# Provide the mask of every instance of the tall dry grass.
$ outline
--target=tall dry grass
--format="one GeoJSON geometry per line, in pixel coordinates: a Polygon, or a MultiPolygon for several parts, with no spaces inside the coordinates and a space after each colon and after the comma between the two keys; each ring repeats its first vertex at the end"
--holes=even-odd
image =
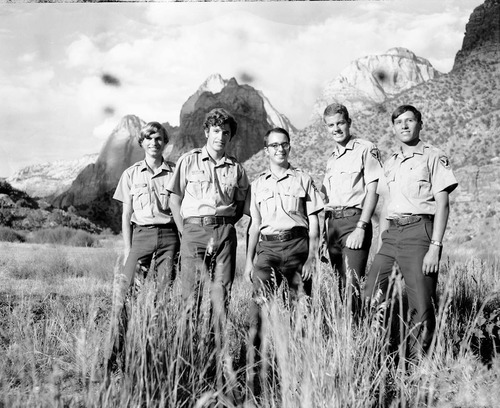
{"type": "Polygon", "coordinates": [[[438,326],[430,355],[417,364],[406,364],[403,358],[404,348],[391,345],[391,337],[381,322],[384,311],[380,309],[378,318],[353,321],[350,306],[339,298],[336,279],[327,267],[318,265],[312,300],[302,299],[291,312],[280,301],[266,304],[264,317],[266,361],[262,395],[257,399],[247,386],[248,322],[247,317],[251,286],[242,280],[238,270],[226,325],[218,343],[211,333],[209,298],[206,293],[197,324],[192,324],[182,304],[177,284],[160,296],[155,293],[154,283],[147,280],[136,297],[130,299],[124,370],[108,373],[105,367],[105,352],[107,347],[113,265],[119,252],[118,248],[81,248],[76,253],[60,247],[30,246],[23,244],[3,244],[2,250],[7,256],[0,261],[3,283],[0,296],[0,402],[5,407],[83,407],[236,407],[240,406],[279,407],[496,407],[500,398],[499,380],[500,366],[497,354],[499,345],[499,264],[493,256],[485,260],[451,251],[443,258],[439,287],[438,326]]]}

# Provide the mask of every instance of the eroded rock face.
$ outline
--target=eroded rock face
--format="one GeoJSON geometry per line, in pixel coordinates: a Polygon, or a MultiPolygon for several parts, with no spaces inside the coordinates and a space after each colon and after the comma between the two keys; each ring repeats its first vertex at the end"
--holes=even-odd
{"type": "MultiPolygon", "coordinates": [[[[267,130],[276,126],[284,127],[291,132],[296,131],[286,117],[275,110],[270,102],[262,93],[247,85],[239,85],[235,79],[225,80],[219,75],[211,75],[186,102],[181,109],[180,126],[175,128],[164,122],[170,140],[163,155],[170,161],[176,161],[179,156],[193,148],[203,146],[206,142],[203,126],[205,114],[215,107],[225,108],[234,116],[238,124],[238,130],[228,149],[228,153],[237,157],[240,161],[244,161],[263,148],[263,137],[267,130]]],[[[145,122],[136,116],[130,115],[124,117],[109,137],[95,162],[84,168],[78,175],[69,189],[52,200],[53,205],[60,208],[74,207],[79,214],[102,226],[108,226],[116,231],[120,231],[120,204],[113,200],[112,196],[122,172],[129,166],[143,158],[144,154],[137,142],[137,138],[145,122]]]]}
{"type": "Polygon", "coordinates": [[[209,77],[196,93],[189,98],[181,109],[179,136],[176,140],[169,158],[175,160],[182,154],[191,149],[202,146],[207,142],[203,129],[203,124],[206,113],[215,108],[224,108],[234,116],[238,124],[237,133],[229,145],[228,152],[239,160],[244,161],[263,148],[263,137],[268,129],[278,126],[283,127],[292,133],[295,129],[287,118],[274,109],[270,102],[262,93],[247,85],[239,85],[234,78],[227,81],[217,75],[209,77]]]}
{"type": "Polygon", "coordinates": [[[385,54],[368,56],[356,60],[343,70],[339,76],[328,83],[323,91],[315,106],[315,115],[320,116],[327,105],[336,102],[346,105],[351,113],[357,112],[380,103],[401,92],[438,76],[439,72],[433,68],[429,61],[416,55],[408,49],[397,47],[388,50],[385,54]]]}
{"type": "Polygon", "coordinates": [[[486,0],[483,4],[475,8],[466,26],[465,35],[461,49],[456,56],[453,70],[459,69],[476,60],[490,62],[498,62],[500,58],[500,0],[486,0]]]}
{"type": "Polygon", "coordinates": [[[113,131],[102,148],[97,160],[83,169],[78,175],[72,184],[69,190],[60,195],[53,200],[53,205],[62,208],[90,203],[104,193],[116,187],[119,178],[124,170],[135,162],[142,159],[144,155],[143,151],[138,144],[137,140],[140,130],[144,123],[141,119],[133,115],[126,115],[120,122],[113,131]]]}
{"type": "Polygon", "coordinates": [[[25,167],[7,178],[7,182],[15,188],[25,192],[31,196],[41,198],[59,195],[68,189],[79,173],[86,167],[97,160],[98,154],[87,155],[75,160],[63,160],[32,165],[25,167]]]}

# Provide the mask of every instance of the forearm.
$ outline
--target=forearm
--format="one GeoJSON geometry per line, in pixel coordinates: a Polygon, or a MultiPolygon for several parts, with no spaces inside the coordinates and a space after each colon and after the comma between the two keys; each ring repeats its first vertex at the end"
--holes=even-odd
{"type": "Polygon", "coordinates": [[[125,251],[129,251],[131,247],[132,243],[132,231],[131,218],[133,212],[130,205],[124,204],[123,207],[121,223],[122,225],[122,234],[124,246],[125,251]]]}
{"type": "Polygon", "coordinates": [[[319,246],[319,242],[320,232],[318,216],[319,215],[315,214],[309,216],[309,251],[308,258],[312,259],[317,256],[319,246]]]}
{"type": "Polygon", "coordinates": [[[260,231],[260,225],[256,224],[254,220],[250,220],[250,222],[247,234],[247,241],[246,260],[247,264],[252,263],[255,256],[256,251],[256,247],[258,243],[260,231]]]}
{"type": "Polygon", "coordinates": [[[171,208],[173,218],[179,232],[180,233],[182,234],[183,230],[183,220],[180,212],[181,204],[181,197],[177,195],[172,193],[170,196],[169,202],[170,210],[171,208]]]}
{"type": "Polygon", "coordinates": [[[378,201],[378,195],[376,192],[378,182],[376,181],[367,185],[367,191],[361,215],[359,221],[366,223],[370,222],[378,201]]]}
{"type": "Polygon", "coordinates": [[[434,218],[432,240],[442,242],[446,228],[448,220],[449,214],[449,207],[448,192],[441,192],[436,195],[436,212],[434,218]]]}

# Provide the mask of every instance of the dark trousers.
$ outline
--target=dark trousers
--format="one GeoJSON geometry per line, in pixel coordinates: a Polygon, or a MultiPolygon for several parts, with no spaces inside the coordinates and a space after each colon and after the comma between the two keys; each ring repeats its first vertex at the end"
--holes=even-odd
{"type": "Polygon", "coordinates": [[[132,236],[132,246],[123,269],[118,265],[115,275],[111,323],[110,346],[110,364],[114,365],[117,356],[123,349],[128,321],[127,312],[124,307],[127,294],[137,271],[142,273],[142,269],[148,271],[153,258],[155,263],[154,277],[157,283],[157,298],[161,298],[167,288],[175,279],[176,267],[180,245],[177,228],[173,225],[166,228],[162,227],[150,227],[134,226],[132,236]]]}
{"type": "Polygon", "coordinates": [[[433,220],[423,219],[416,223],[404,226],[396,226],[391,222],[389,229],[382,234],[382,247],[375,257],[368,274],[365,290],[366,300],[371,303],[374,298],[378,304],[392,296],[390,289],[390,279],[395,261],[399,266],[403,277],[408,298],[408,326],[410,330],[408,334],[408,350],[410,359],[417,357],[423,352],[427,351],[431,343],[436,323],[434,307],[438,277],[437,273],[426,275],[422,272],[423,259],[428,251],[433,231],[433,220]]]}
{"type": "Polygon", "coordinates": [[[285,242],[273,241],[259,241],[256,250],[257,258],[254,264],[253,281],[253,293],[249,311],[250,325],[250,340],[251,344],[247,361],[250,371],[248,375],[248,386],[256,396],[260,394],[260,376],[266,374],[262,367],[262,355],[261,345],[263,336],[262,329],[262,308],[264,303],[275,296],[279,287],[285,283],[288,288],[287,295],[288,305],[293,307],[301,293],[311,296],[312,280],[302,281],[302,269],[309,252],[309,236],[302,236],[285,242]]]}
{"type": "Polygon", "coordinates": [[[356,229],[356,225],[360,218],[360,214],[337,219],[333,218],[328,218],[328,231],[327,235],[328,249],[332,267],[339,275],[339,287],[341,297],[345,296],[344,290],[351,285],[353,306],[355,310],[361,296],[360,289],[361,280],[365,275],[365,271],[369,254],[373,233],[372,224],[369,223],[365,231],[364,240],[360,249],[351,249],[346,247],[346,241],[349,235],[356,229]],[[350,274],[346,273],[349,268],[350,274]],[[348,276],[351,277],[348,283],[348,276]]]}
{"type": "Polygon", "coordinates": [[[237,240],[235,227],[231,224],[202,226],[195,224],[185,224],[183,234],[181,246],[181,276],[182,294],[185,301],[191,296],[198,297],[201,284],[210,281],[210,294],[213,308],[217,316],[226,315],[235,273],[237,240]]]}

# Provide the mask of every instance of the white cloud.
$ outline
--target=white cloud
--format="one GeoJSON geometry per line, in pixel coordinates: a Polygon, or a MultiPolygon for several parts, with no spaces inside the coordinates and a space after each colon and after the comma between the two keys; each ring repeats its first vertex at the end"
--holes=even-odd
{"type": "Polygon", "coordinates": [[[93,41],[88,37],[82,34],[78,39],[70,44],[67,48],[67,65],[71,68],[82,66],[86,66],[93,63],[95,61],[100,61],[99,56],[99,52],[93,41]]]}

